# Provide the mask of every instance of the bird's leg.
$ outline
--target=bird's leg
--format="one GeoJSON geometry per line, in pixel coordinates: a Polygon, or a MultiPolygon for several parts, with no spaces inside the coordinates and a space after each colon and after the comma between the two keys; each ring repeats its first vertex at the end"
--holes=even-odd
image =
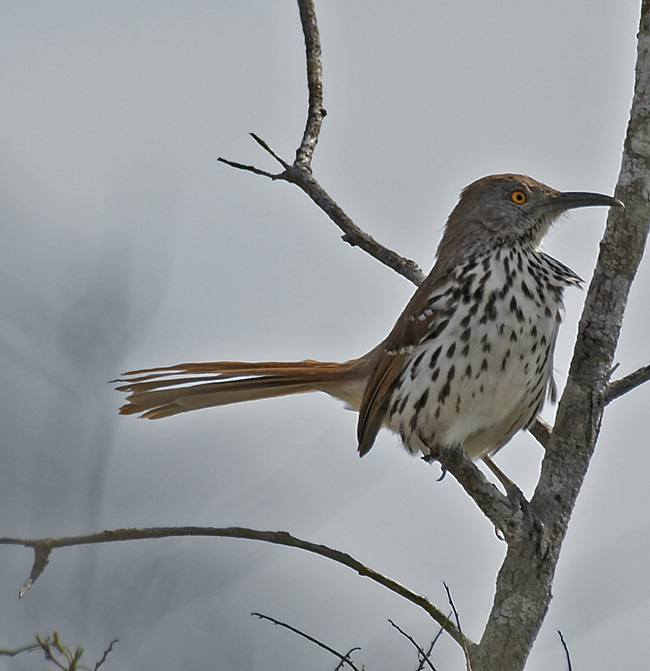
{"type": "Polygon", "coordinates": [[[509,498],[518,497],[525,498],[521,490],[494,462],[489,456],[484,456],[483,461],[489,469],[497,478],[504,488],[505,491],[509,498]]]}
{"type": "Polygon", "coordinates": [[[521,510],[527,522],[536,529],[540,536],[540,545],[544,534],[544,524],[537,514],[531,508],[530,503],[521,490],[494,462],[489,456],[484,456],[483,461],[489,469],[496,477],[504,488],[507,496],[511,503],[513,510],[521,510]]]}

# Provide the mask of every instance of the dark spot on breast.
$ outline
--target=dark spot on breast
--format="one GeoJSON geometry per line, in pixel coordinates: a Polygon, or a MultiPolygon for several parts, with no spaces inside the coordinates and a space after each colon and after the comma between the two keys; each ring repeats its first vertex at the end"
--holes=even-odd
{"type": "Polygon", "coordinates": [[[445,402],[446,398],[450,395],[450,383],[448,379],[445,383],[438,396],[438,400],[441,404],[445,402]]]}
{"type": "Polygon", "coordinates": [[[411,380],[413,380],[417,377],[419,367],[426,353],[426,350],[423,350],[416,358],[413,362],[411,366],[410,375],[411,380]]]}
{"type": "Polygon", "coordinates": [[[439,357],[442,350],[442,345],[440,345],[433,353],[430,359],[429,364],[429,368],[433,369],[436,365],[439,357]]]}
{"type": "Polygon", "coordinates": [[[436,324],[435,326],[427,336],[424,340],[433,340],[440,336],[440,335],[445,329],[449,323],[449,319],[445,319],[436,324]]]}
{"type": "Polygon", "coordinates": [[[492,274],[491,270],[488,270],[479,280],[479,285],[485,285],[491,276],[492,274]]]}
{"type": "Polygon", "coordinates": [[[524,280],[522,280],[521,284],[521,288],[523,293],[526,298],[531,299],[533,298],[533,295],[529,288],[524,280]]]}
{"type": "Polygon", "coordinates": [[[416,413],[423,409],[427,402],[429,395],[429,389],[426,389],[420,397],[416,403],[414,407],[416,413]]]}

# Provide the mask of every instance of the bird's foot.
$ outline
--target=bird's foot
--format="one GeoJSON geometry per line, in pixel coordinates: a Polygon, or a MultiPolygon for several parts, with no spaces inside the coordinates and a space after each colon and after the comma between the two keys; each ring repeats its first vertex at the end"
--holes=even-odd
{"type": "Polygon", "coordinates": [[[546,531],[544,523],[542,519],[536,512],[530,502],[525,496],[519,487],[514,484],[507,489],[506,495],[512,509],[513,517],[513,523],[520,527],[519,535],[523,542],[530,546],[532,551],[539,556],[543,556],[546,551],[546,531]]]}
{"type": "MultiPolygon", "coordinates": [[[[539,554],[543,553],[543,547],[545,543],[545,528],[541,517],[536,513],[520,488],[494,463],[490,457],[485,457],[484,462],[500,482],[504,489],[513,513],[513,524],[521,524],[522,536],[529,536],[535,547],[535,551],[539,554]]],[[[496,530],[498,537],[503,537],[503,530],[496,530]]]]}
{"type": "Polygon", "coordinates": [[[439,461],[439,451],[435,450],[423,455],[421,458],[425,463],[429,464],[440,463],[441,475],[435,480],[440,483],[446,476],[448,471],[439,461]]]}

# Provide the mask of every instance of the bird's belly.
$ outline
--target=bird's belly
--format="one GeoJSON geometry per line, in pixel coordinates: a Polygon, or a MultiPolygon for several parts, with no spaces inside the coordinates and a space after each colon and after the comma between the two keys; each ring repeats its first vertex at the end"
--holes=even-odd
{"type": "Polygon", "coordinates": [[[433,453],[442,446],[461,445],[474,460],[495,452],[517,432],[531,422],[543,403],[551,375],[553,349],[559,323],[554,309],[550,317],[531,304],[517,314],[497,314],[494,320],[475,321],[469,335],[461,322],[461,315],[454,319],[439,337],[422,343],[410,354],[392,395],[387,414],[387,425],[401,436],[407,448],[412,452],[433,453]]]}

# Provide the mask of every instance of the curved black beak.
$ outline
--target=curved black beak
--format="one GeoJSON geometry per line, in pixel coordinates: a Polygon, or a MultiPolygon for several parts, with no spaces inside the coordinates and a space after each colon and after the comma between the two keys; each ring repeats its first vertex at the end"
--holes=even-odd
{"type": "Polygon", "coordinates": [[[617,199],[603,194],[584,192],[560,192],[556,197],[544,204],[544,209],[555,210],[565,210],[591,206],[624,207],[623,203],[617,199]]]}

